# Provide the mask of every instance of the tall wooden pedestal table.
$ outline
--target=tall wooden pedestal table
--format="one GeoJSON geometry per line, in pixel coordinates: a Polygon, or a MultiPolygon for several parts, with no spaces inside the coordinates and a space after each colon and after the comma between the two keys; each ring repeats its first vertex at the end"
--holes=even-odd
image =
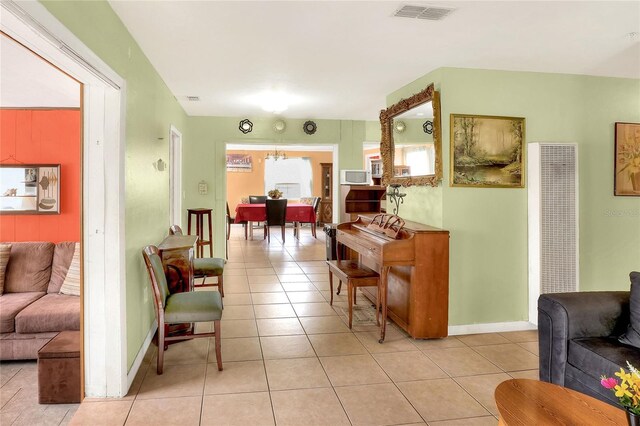
{"type": "Polygon", "coordinates": [[[192,229],[192,216],[195,216],[195,234],[199,239],[197,243],[196,257],[203,257],[204,247],[208,245],[210,249],[210,257],[213,257],[212,238],[212,209],[200,208],[195,208],[193,209],[187,209],[188,213],[188,234],[191,235],[192,229]],[[208,240],[204,240],[204,219],[206,215],[208,222],[208,240]]]}
{"type": "Polygon", "coordinates": [[[495,399],[499,414],[499,425],[575,425],[586,426],[627,425],[625,411],[581,393],[567,388],[541,381],[526,379],[513,379],[502,382],[495,390],[495,399]]]}
{"type": "MultiPolygon", "coordinates": [[[[198,237],[193,235],[170,235],[161,242],[158,247],[160,257],[162,261],[165,274],[170,294],[175,293],[193,291],[194,287],[194,276],[193,261],[198,237]]],[[[169,335],[177,335],[191,333],[193,328],[191,323],[172,325],[169,328],[169,335]]]]}

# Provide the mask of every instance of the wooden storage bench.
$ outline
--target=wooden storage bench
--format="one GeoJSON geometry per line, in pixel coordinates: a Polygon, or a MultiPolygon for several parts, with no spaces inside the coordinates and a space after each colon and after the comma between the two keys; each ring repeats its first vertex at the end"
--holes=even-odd
{"type": "Polygon", "coordinates": [[[71,403],[81,403],[81,386],[80,337],[80,331],[62,331],[38,351],[38,389],[39,403],[44,404],[71,403]]]}

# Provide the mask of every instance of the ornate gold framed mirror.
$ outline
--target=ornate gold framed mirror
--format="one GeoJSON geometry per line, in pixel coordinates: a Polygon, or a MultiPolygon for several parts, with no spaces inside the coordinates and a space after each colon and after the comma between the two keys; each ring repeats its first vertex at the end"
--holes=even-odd
{"type": "Polygon", "coordinates": [[[382,185],[398,184],[404,186],[420,185],[425,186],[438,186],[442,179],[442,154],[440,104],[440,96],[432,84],[424,90],[385,109],[380,112],[381,131],[382,131],[380,148],[383,168],[382,175],[382,185]]]}

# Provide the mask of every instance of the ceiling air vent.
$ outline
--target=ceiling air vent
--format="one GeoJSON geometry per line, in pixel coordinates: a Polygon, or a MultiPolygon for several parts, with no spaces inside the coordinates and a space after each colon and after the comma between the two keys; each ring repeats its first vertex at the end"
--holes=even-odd
{"type": "Polygon", "coordinates": [[[413,18],[431,20],[442,20],[451,13],[455,9],[427,6],[419,6],[405,5],[399,9],[394,13],[394,17],[413,18]]]}
{"type": "Polygon", "coordinates": [[[200,101],[200,100],[199,96],[186,96],[187,101],[194,102],[200,101]]]}

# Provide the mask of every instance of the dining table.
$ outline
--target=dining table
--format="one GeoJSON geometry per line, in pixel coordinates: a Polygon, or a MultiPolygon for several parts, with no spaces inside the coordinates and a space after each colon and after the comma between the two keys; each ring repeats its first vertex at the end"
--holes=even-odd
{"type": "MultiPolygon", "coordinates": [[[[266,222],[266,204],[249,204],[241,203],[236,206],[235,224],[246,223],[249,228],[249,232],[252,239],[252,222],[266,222]]],[[[291,222],[295,224],[297,232],[294,232],[299,240],[299,226],[300,223],[315,223],[316,219],[316,215],[313,206],[309,204],[297,203],[288,203],[286,210],[286,222],[291,222]]]]}

